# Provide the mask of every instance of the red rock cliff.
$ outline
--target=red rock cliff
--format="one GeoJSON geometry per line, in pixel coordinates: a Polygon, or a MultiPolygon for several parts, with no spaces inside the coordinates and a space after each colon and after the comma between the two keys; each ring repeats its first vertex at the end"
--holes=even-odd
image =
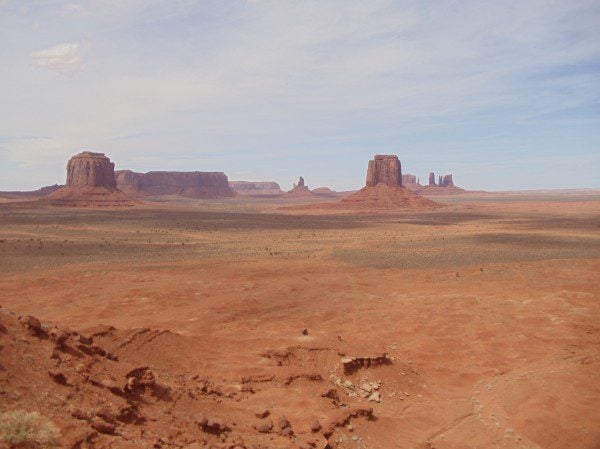
{"type": "Polygon", "coordinates": [[[102,187],[115,188],[116,184],[114,168],[114,164],[102,153],[98,153],[86,151],[73,156],[68,162],[67,167],[67,181],[66,185],[73,188],[102,187]]]}
{"type": "Polygon", "coordinates": [[[369,161],[366,182],[366,187],[372,187],[380,184],[384,184],[393,187],[398,187],[402,185],[401,163],[396,155],[376,155],[373,160],[369,161]]]}
{"type": "Polygon", "coordinates": [[[179,172],[153,171],[146,173],[138,173],[127,170],[117,171],[117,184],[119,187],[127,190],[150,195],[179,195],[189,197],[204,198],[230,197],[236,195],[229,185],[227,176],[221,172],[179,172]]]}

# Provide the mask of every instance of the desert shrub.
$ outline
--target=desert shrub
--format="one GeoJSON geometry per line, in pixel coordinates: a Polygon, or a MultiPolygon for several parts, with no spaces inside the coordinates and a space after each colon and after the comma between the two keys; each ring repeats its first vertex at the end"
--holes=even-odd
{"type": "Polygon", "coordinates": [[[52,448],[57,446],[60,434],[59,430],[50,419],[37,412],[33,412],[29,413],[22,410],[4,412],[0,414],[0,440],[10,448],[27,449],[39,449],[52,448]]]}

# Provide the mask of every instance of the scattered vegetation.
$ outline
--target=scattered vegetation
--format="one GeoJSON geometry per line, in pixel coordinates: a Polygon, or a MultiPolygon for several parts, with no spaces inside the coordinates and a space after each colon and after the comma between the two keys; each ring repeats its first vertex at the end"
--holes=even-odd
{"type": "Polygon", "coordinates": [[[29,413],[22,410],[4,412],[0,414],[0,440],[10,448],[19,449],[41,449],[57,447],[60,435],[60,431],[50,419],[37,412],[33,412],[29,413]]]}

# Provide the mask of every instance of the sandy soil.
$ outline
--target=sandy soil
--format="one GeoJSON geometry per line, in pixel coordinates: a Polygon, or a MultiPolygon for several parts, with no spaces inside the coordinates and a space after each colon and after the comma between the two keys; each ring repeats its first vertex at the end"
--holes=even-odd
{"type": "MultiPolygon", "coordinates": [[[[91,335],[129,366],[148,366],[164,386],[181,395],[174,401],[154,399],[138,404],[146,422],[117,422],[116,433],[108,435],[93,429],[80,446],[74,446],[73,419],[64,403],[40,400],[42,390],[65,398],[66,385],[58,385],[44,374],[36,377],[0,350],[1,408],[38,408],[61,426],[67,447],[207,447],[210,443],[224,447],[434,448],[599,448],[600,436],[600,198],[468,195],[436,199],[447,206],[432,212],[384,214],[338,214],[280,210],[281,203],[240,200],[147,204],[127,210],[97,211],[3,204],[0,208],[0,306],[91,335]],[[230,431],[211,433],[194,424],[199,412],[229,422],[230,431]],[[192,375],[198,375],[228,394],[188,395],[192,375]],[[387,353],[386,363],[344,372],[343,357],[377,358],[387,353]],[[289,419],[294,437],[276,429],[279,416],[289,419]],[[256,426],[271,419],[275,424],[271,433],[260,433],[256,426]],[[89,330],[101,324],[119,329],[106,334],[89,330]],[[135,328],[170,330],[170,334],[146,330],[141,339],[135,328]],[[254,416],[265,408],[271,412],[267,419],[254,416]],[[323,428],[310,430],[316,419],[323,428]]],[[[0,335],[0,344],[10,348],[24,341],[33,349],[37,337],[23,337],[12,331],[0,335]]],[[[93,408],[109,396],[91,399],[80,381],[78,400],[93,408]]],[[[76,376],[74,360],[61,355],[59,365],[76,376]]],[[[24,349],[42,360],[48,351],[24,349]]],[[[114,367],[116,381],[125,382],[124,374],[114,367]]],[[[107,369],[114,362],[94,361],[107,369]]]]}

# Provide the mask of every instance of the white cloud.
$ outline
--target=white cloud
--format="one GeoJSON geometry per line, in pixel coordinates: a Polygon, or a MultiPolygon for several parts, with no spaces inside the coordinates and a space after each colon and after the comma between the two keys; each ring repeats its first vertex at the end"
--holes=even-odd
{"type": "MultiPolygon", "coordinates": [[[[589,112],[599,103],[596,68],[600,57],[597,0],[525,0],[512,2],[440,1],[433,4],[410,0],[330,0],[326,2],[285,2],[274,0],[219,2],[199,2],[195,0],[57,0],[32,6],[26,2],[10,2],[0,15],[0,41],[12,43],[0,48],[1,84],[19,88],[6,90],[0,105],[0,136],[14,165],[38,169],[34,162],[87,148],[104,151],[117,160],[160,168],[160,162],[183,168],[198,159],[198,169],[209,168],[242,173],[258,170],[279,158],[283,167],[304,165],[307,178],[313,178],[314,156],[320,152],[326,160],[354,154],[361,159],[377,151],[418,152],[414,160],[435,160],[445,151],[448,161],[466,159],[480,151],[493,160],[496,151],[490,138],[479,145],[469,136],[502,132],[508,148],[520,145],[513,126],[520,125],[522,134],[536,136],[535,148],[547,151],[548,143],[539,131],[552,128],[550,120],[565,132],[579,126],[583,134],[578,139],[590,151],[594,142],[585,126],[597,119],[589,112]],[[32,70],[30,55],[36,66],[65,74],[87,67],[75,76],[56,77],[50,72],[32,70]],[[13,140],[17,136],[48,136],[53,142],[37,139],[13,140]],[[86,57],[87,42],[93,42],[94,57],[86,57]]],[[[361,165],[354,174],[345,174],[350,188],[363,174],[361,165]]]]}
{"type": "Polygon", "coordinates": [[[65,73],[72,72],[79,69],[83,66],[83,50],[82,45],[78,42],[72,42],[70,43],[64,43],[42,50],[31,53],[33,59],[36,66],[49,69],[61,73],[65,73]]]}

